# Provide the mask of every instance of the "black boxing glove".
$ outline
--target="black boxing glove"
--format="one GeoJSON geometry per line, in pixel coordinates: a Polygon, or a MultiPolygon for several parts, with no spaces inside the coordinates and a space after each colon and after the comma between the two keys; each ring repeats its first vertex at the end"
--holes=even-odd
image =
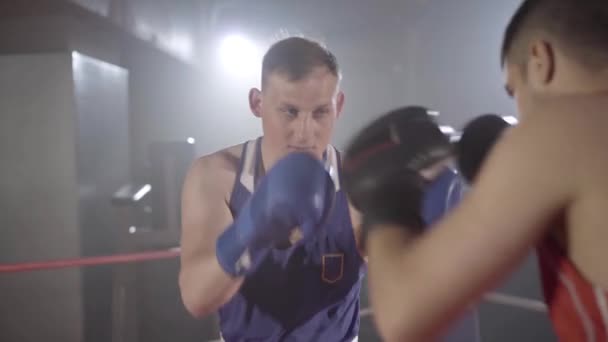
{"type": "Polygon", "coordinates": [[[373,122],[356,135],[346,150],[342,176],[344,188],[353,206],[363,214],[363,233],[365,237],[372,226],[376,224],[389,223],[401,225],[408,228],[414,233],[419,233],[424,227],[421,210],[423,196],[427,181],[421,176],[420,171],[452,155],[452,145],[447,136],[443,134],[425,107],[405,107],[390,112],[373,122]]]}
{"type": "Polygon", "coordinates": [[[459,170],[467,181],[467,182],[472,183],[490,151],[502,134],[510,125],[501,116],[494,114],[484,114],[474,119],[465,125],[460,140],[456,143],[456,148],[458,156],[457,161],[459,170]]]}

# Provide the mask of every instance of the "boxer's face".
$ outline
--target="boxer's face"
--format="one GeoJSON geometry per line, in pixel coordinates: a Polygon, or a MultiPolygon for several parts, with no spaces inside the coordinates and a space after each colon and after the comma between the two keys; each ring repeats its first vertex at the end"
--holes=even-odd
{"type": "Polygon", "coordinates": [[[297,81],[291,81],[286,75],[279,73],[270,74],[261,92],[254,88],[250,94],[250,105],[253,113],[262,119],[265,145],[274,158],[278,159],[291,152],[301,151],[312,153],[320,159],[331,139],[335,122],[342,110],[344,95],[339,90],[339,79],[322,66],[315,69],[307,76],[297,81]]]}

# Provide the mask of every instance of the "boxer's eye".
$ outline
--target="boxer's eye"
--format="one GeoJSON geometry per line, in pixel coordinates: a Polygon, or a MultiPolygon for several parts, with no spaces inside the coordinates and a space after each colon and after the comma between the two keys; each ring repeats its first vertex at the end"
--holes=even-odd
{"type": "Polygon", "coordinates": [[[285,107],[281,109],[282,112],[291,118],[294,118],[298,116],[299,112],[299,111],[297,108],[293,107],[285,107]]]}
{"type": "Polygon", "coordinates": [[[329,109],[327,108],[319,108],[313,112],[313,117],[316,119],[321,119],[326,116],[329,112],[329,109]]]}

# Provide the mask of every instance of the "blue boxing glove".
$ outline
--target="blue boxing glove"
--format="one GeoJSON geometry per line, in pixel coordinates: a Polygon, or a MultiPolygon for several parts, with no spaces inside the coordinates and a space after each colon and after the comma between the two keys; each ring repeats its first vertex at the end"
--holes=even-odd
{"type": "Polygon", "coordinates": [[[426,225],[431,225],[440,219],[451,209],[459,203],[464,193],[465,189],[464,179],[457,172],[450,168],[447,168],[435,179],[430,184],[425,191],[422,206],[422,216],[426,225]]]}
{"type": "Polygon", "coordinates": [[[256,190],[233,223],[218,238],[216,245],[216,255],[220,265],[229,274],[236,277],[252,274],[273,245],[279,242],[287,241],[293,229],[297,227],[301,230],[304,239],[313,234],[328,216],[335,196],[335,186],[329,174],[320,161],[305,153],[293,153],[278,161],[260,182],[256,190]]]}

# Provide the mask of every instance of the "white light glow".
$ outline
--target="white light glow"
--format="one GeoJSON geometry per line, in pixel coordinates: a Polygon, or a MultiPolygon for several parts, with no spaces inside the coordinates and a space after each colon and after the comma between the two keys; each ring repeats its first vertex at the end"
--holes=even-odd
{"type": "Polygon", "coordinates": [[[121,67],[89,56],[82,54],[77,51],[71,51],[72,61],[72,66],[76,77],[80,77],[80,74],[87,65],[91,66],[92,65],[100,71],[101,71],[102,75],[109,75],[115,77],[118,75],[125,74],[126,70],[121,67]]]}
{"type": "Polygon", "coordinates": [[[146,183],[138,192],[133,195],[132,199],[136,202],[140,200],[142,198],[148,193],[149,193],[151,189],[151,185],[147,184],[146,183]]]}
{"type": "Polygon", "coordinates": [[[461,138],[461,134],[455,134],[450,136],[450,142],[458,142],[461,138]]]}
{"type": "Polygon", "coordinates": [[[192,144],[196,143],[195,142],[195,139],[192,137],[188,137],[187,139],[187,143],[192,144]]]}
{"type": "Polygon", "coordinates": [[[135,31],[137,35],[145,40],[151,40],[154,35],[152,28],[145,22],[137,18],[135,20],[135,31]]]}
{"type": "Polygon", "coordinates": [[[503,116],[503,119],[508,123],[511,125],[516,125],[518,123],[518,119],[516,117],[512,116],[503,116]]]}
{"type": "Polygon", "coordinates": [[[428,110],[427,113],[429,115],[434,116],[438,116],[441,114],[439,113],[441,112],[437,111],[428,110]]]}
{"type": "Polygon", "coordinates": [[[136,232],[136,228],[135,226],[131,226],[129,229],[129,233],[132,234],[134,234],[136,232]]]}
{"type": "Polygon", "coordinates": [[[228,71],[237,75],[242,74],[250,74],[260,68],[261,64],[261,56],[258,47],[250,40],[240,35],[230,35],[224,38],[220,46],[220,57],[223,65],[228,71]]]}
{"type": "Polygon", "coordinates": [[[445,134],[451,134],[455,133],[455,129],[450,126],[440,126],[440,130],[445,134]]]}
{"type": "Polygon", "coordinates": [[[172,34],[167,40],[166,44],[169,49],[174,53],[179,56],[183,58],[188,59],[192,57],[193,50],[193,46],[191,38],[187,35],[183,34],[172,34]]]}

